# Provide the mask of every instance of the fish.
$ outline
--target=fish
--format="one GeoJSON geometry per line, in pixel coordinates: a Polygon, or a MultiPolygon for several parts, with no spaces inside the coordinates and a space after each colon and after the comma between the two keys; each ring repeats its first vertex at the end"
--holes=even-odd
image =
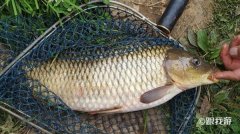
{"type": "Polygon", "coordinates": [[[37,81],[46,87],[52,92],[56,94],[67,106],[76,111],[86,112],[90,114],[113,113],[124,113],[147,109],[158,106],[168,101],[178,94],[187,90],[198,86],[216,83],[219,81],[212,76],[219,69],[207,63],[200,57],[192,54],[182,49],[172,47],[168,45],[162,45],[160,46],[154,46],[125,54],[91,60],[77,60],[56,58],[55,60],[49,60],[30,70],[26,74],[27,77],[37,81]]]}

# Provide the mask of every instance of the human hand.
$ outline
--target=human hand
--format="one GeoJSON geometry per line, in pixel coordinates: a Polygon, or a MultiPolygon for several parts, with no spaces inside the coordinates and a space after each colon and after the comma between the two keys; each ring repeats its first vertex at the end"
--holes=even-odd
{"type": "Polygon", "coordinates": [[[236,80],[240,80],[240,35],[239,35],[235,37],[230,44],[231,45],[225,44],[222,48],[221,53],[220,55],[226,69],[228,69],[228,71],[217,72],[214,74],[215,78],[220,79],[236,80]]]}

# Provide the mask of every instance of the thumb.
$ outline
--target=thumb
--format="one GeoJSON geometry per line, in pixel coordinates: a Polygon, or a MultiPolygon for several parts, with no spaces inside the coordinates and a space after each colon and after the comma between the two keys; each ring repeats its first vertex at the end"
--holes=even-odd
{"type": "Polygon", "coordinates": [[[233,71],[224,71],[222,72],[216,72],[214,75],[215,78],[219,79],[234,80],[240,80],[240,74],[233,71]]]}

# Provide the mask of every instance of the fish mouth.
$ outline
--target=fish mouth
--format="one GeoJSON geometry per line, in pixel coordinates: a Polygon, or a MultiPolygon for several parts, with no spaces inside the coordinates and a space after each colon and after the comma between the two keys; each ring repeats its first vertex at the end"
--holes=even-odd
{"type": "Polygon", "coordinates": [[[213,82],[214,83],[220,82],[219,81],[219,79],[215,78],[213,73],[211,74],[206,78],[209,80],[213,82]]]}
{"type": "Polygon", "coordinates": [[[220,82],[218,81],[220,80],[216,78],[214,74],[215,74],[215,73],[220,71],[220,69],[216,67],[214,67],[213,70],[212,70],[207,78],[209,80],[213,82],[214,83],[220,82]]]}

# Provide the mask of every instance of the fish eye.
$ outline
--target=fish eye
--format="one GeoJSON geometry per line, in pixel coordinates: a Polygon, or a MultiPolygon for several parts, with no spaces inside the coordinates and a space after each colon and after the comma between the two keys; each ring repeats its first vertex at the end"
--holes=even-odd
{"type": "Polygon", "coordinates": [[[193,58],[191,61],[194,66],[200,66],[201,64],[201,60],[198,58],[193,58]]]}

